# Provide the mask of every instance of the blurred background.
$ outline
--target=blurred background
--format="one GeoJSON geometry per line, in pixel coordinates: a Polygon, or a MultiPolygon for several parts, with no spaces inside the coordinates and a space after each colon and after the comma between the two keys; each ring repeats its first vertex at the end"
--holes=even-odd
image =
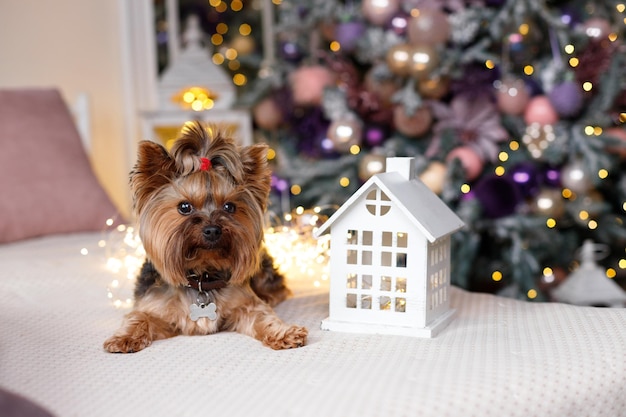
{"type": "Polygon", "coordinates": [[[332,214],[368,177],[384,171],[387,156],[414,156],[417,160],[417,175],[468,224],[454,239],[453,284],[475,291],[487,291],[535,301],[559,300],[557,287],[579,275],[592,276],[590,287],[578,288],[582,303],[603,306],[623,304],[626,275],[626,172],[626,48],[624,44],[626,3],[620,1],[542,0],[306,0],[135,0],[131,1],[59,0],[50,4],[27,0],[0,0],[0,87],[51,86],[59,88],[70,105],[85,97],[90,107],[89,152],[96,174],[122,212],[130,214],[127,175],[134,161],[137,141],[148,138],[168,145],[188,119],[227,123],[244,144],[259,141],[270,143],[269,158],[274,171],[271,210],[280,218],[297,218],[310,211],[332,214]]]}

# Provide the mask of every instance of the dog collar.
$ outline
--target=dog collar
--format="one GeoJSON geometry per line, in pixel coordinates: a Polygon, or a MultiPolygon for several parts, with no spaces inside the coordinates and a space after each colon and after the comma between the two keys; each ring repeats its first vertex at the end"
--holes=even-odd
{"type": "Polygon", "coordinates": [[[200,275],[193,273],[189,273],[186,278],[187,278],[187,287],[196,289],[200,292],[206,292],[226,287],[228,284],[227,277],[223,277],[218,273],[212,275],[205,271],[200,275]]]}

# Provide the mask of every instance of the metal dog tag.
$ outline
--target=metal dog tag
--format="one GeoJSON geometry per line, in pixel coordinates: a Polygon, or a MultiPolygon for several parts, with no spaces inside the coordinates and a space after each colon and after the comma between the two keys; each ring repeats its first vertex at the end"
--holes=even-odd
{"type": "Polygon", "coordinates": [[[217,316],[216,309],[216,304],[210,301],[210,293],[203,291],[199,291],[196,303],[190,305],[190,312],[189,316],[192,321],[197,321],[199,318],[204,317],[208,318],[211,320],[216,320],[217,316]]]}
{"type": "Polygon", "coordinates": [[[216,305],[212,302],[206,305],[204,304],[197,305],[199,304],[194,304],[190,305],[190,319],[193,321],[197,321],[199,318],[204,317],[208,318],[211,320],[216,320],[217,316],[216,309],[216,305]]]}

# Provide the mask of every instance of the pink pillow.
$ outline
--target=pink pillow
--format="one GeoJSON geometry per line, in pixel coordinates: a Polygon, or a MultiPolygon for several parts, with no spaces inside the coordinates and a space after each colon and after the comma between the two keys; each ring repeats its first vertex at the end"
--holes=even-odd
{"type": "Polygon", "coordinates": [[[117,211],[93,173],[71,115],[59,92],[54,89],[0,89],[0,243],[51,234],[103,230],[107,219],[117,216],[117,211]]]}

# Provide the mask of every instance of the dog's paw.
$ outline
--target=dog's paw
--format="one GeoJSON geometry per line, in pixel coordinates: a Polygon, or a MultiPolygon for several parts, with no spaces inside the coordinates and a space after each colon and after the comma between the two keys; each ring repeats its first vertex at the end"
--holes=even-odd
{"type": "Polygon", "coordinates": [[[120,336],[114,335],[105,341],[103,345],[104,349],[109,352],[114,353],[132,353],[140,351],[147,347],[151,344],[151,340],[144,338],[133,338],[129,336],[125,335],[120,336]]]}
{"type": "Polygon", "coordinates": [[[305,346],[308,334],[308,330],[303,327],[292,325],[294,326],[288,326],[277,335],[267,335],[263,341],[264,344],[276,350],[295,348],[305,346]]]}

